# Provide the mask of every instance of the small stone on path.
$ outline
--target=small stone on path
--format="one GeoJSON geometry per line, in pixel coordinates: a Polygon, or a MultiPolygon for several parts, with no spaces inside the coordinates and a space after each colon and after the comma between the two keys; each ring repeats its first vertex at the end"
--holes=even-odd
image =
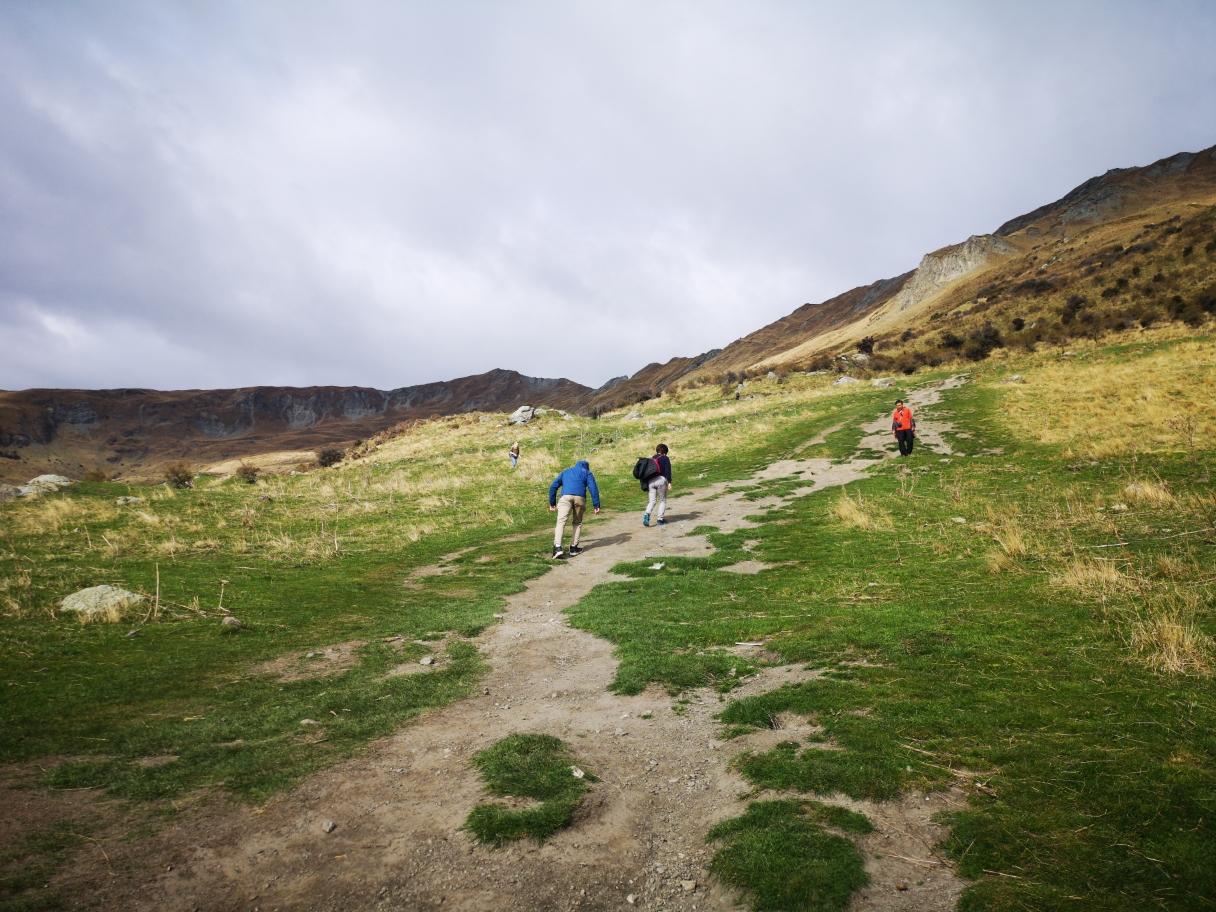
{"type": "Polygon", "coordinates": [[[333,832],[337,827],[336,823],[332,821],[324,821],[321,825],[322,831],[328,834],[333,832]]]}

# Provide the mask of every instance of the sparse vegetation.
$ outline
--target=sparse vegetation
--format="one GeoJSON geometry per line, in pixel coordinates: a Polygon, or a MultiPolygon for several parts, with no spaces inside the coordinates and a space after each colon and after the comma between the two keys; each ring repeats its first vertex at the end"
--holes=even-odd
{"type": "Polygon", "coordinates": [[[259,471],[257,466],[244,462],[242,462],[235,472],[235,477],[247,483],[252,484],[256,483],[258,479],[259,471]]]}

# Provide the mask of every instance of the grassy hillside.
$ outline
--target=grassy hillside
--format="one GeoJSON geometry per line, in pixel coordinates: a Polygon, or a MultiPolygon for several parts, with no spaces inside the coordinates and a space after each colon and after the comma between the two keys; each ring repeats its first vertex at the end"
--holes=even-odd
{"type": "MultiPolygon", "coordinates": [[[[963,909],[1205,909],[1216,895],[1216,722],[1213,585],[1216,509],[1208,450],[1216,343],[1181,324],[1138,331],[1134,342],[1077,341],[1067,358],[1046,339],[1035,352],[1006,349],[972,365],[971,381],[939,404],[932,420],[953,422],[950,458],[920,449],[910,461],[887,460],[861,483],[800,498],[745,532],[715,535],[713,554],[619,567],[631,581],[598,587],[569,613],[571,622],[617,644],[617,691],[663,685],[678,702],[696,687],[720,690],[724,739],[794,716],[814,722],[816,734],[738,759],[759,806],[715,831],[716,871],[763,906],[795,856],[766,867],[748,845],[796,852],[812,837],[838,853],[850,828],[829,837],[799,811],[762,800],[796,794],[880,799],[961,782],[971,797],[942,850],[973,883],[963,909]],[[764,641],[775,661],[827,668],[825,677],[737,701],[720,662],[703,660],[739,641],[764,641]],[[751,576],[715,572],[747,555],[773,566],[751,576]]],[[[689,388],[594,421],[547,414],[521,429],[482,414],[424,422],[333,469],[255,482],[200,478],[190,490],[82,483],[60,494],[0,504],[3,761],[13,776],[34,768],[37,789],[103,789],[174,814],[174,797],[214,789],[255,804],[474,687],[486,664],[470,639],[494,622],[502,596],[548,568],[547,482],[576,458],[590,458],[610,511],[639,507],[631,463],[661,437],[673,448],[678,490],[741,478],[792,453],[846,458],[902,388],[832,387],[833,375],[795,374],[722,387],[689,388]],[[151,600],[116,623],[83,624],[56,609],[64,594],[104,582],[144,592],[151,600]],[[391,674],[430,655],[437,663],[429,674],[391,674]],[[524,449],[519,470],[511,471],[505,449],[517,438],[524,449]],[[246,624],[238,634],[220,628],[227,612],[246,624]]],[[[50,863],[67,859],[79,839],[41,850],[31,840],[9,848],[0,900],[18,909],[50,863]]],[[[1182,222],[1143,257],[1178,257],[1166,280],[1181,293],[1201,284],[1175,244],[1201,228],[1182,222]]],[[[798,484],[782,480],[755,483],[754,498],[798,484]]]]}

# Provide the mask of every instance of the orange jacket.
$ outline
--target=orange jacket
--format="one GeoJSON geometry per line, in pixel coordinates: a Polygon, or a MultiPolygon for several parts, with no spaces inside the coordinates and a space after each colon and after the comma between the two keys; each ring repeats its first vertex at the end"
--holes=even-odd
{"type": "Polygon", "coordinates": [[[912,412],[908,407],[905,406],[900,408],[896,408],[892,417],[892,427],[893,431],[910,430],[914,428],[915,424],[912,412]]]}

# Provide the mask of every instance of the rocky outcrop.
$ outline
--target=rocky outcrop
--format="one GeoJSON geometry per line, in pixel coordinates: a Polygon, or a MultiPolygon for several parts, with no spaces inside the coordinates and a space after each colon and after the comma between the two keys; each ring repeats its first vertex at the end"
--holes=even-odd
{"type": "Polygon", "coordinates": [[[925,255],[916,271],[899,292],[892,299],[892,306],[900,311],[905,310],[926,299],[951,283],[989,264],[994,258],[1015,253],[1016,249],[1007,242],[993,235],[971,236],[964,243],[945,248],[925,255]]]}

